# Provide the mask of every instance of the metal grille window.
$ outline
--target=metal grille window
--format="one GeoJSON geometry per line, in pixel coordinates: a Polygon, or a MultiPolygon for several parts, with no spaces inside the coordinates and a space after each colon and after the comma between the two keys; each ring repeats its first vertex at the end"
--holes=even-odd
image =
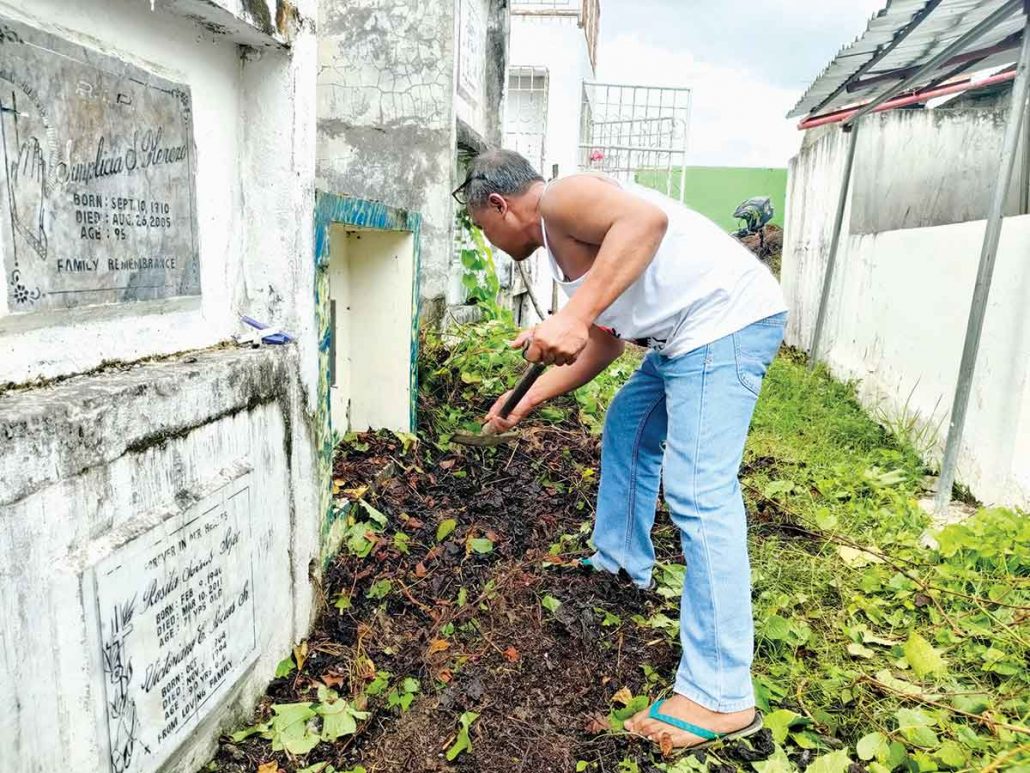
{"type": "Polygon", "coordinates": [[[542,175],[545,162],[545,139],[547,131],[547,122],[549,78],[546,68],[514,67],[509,70],[508,95],[506,109],[505,147],[520,153],[528,159],[542,175]]]}
{"type": "Polygon", "coordinates": [[[680,198],[683,190],[690,110],[690,89],[597,83],[584,83],[581,118],[580,169],[602,172],[627,182],[635,181],[638,176],[650,175],[649,183],[673,197],[680,198]]]}

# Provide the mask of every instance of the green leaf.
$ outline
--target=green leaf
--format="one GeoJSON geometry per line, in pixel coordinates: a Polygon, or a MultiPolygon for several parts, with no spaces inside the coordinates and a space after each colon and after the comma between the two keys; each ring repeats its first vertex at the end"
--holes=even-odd
{"type": "Polygon", "coordinates": [[[622,624],[622,618],[606,610],[602,610],[604,615],[601,625],[604,627],[618,626],[622,624]]]}
{"type": "Polygon", "coordinates": [[[889,746],[889,753],[888,758],[884,764],[887,767],[892,770],[900,766],[908,759],[908,755],[906,747],[901,743],[897,741],[892,741],[889,746]]]}
{"type": "Polygon", "coordinates": [[[856,750],[860,759],[864,761],[869,761],[875,759],[882,762],[886,760],[889,754],[889,746],[887,738],[882,733],[874,732],[861,737],[856,746],[856,750]]]}
{"type": "Polygon", "coordinates": [[[816,526],[825,531],[831,530],[837,527],[838,523],[838,519],[836,515],[827,508],[820,508],[815,517],[816,526]]]}
{"type": "Polygon", "coordinates": [[[968,760],[968,751],[960,744],[953,740],[948,739],[944,742],[934,756],[939,762],[949,768],[956,769],[966,767],[968,760]]]}
{"type": "Polygon", "coordinates": [[[369,532],[368,525],[363,523],[358,523],[349,528],[347,534],[347,547],[350,552],[360,558],[364,558],[369,555],[373,547],[373,543],[367,536],[369,532]]]}
{"type": "Polygon", "coordinates": [[[402,682],[402,688],[405,692],[412,693],[416,693],[420,691],[420,684],[419,680],[413,677],[406,677],[402,682]]]}
{"type": "Polygon", "coordinates": [[[946,670],[946,665],[943,659],[930,643],[916,632],[912,632],[903,647],[905,658],[916,674],[920,678],[930,675],[941,674],[946,670]]]}
{"type": "Polygon", "coordinates": [[[402,451],[405,455],[415,446],[418,444],[419,440],[418,436],[411,433],[400,431],[394,431],[394,435],[402,442],[402,451]]]}
{"type": "Polygon", "coordinates": [[[862,644],[855,642],[850,642],[847,646],[847,652],[852,656],[866,659],[870,659],[875,656],[875,652],[862,644]]]}
{"type": "Polygon", "coordinates": [[[382,693],[388,685],[392,674],[387,671],[379,671],[374,679],[365,689],[365,695],[369,697],[374,697],[382,693]]]}
{"type": "Polygon", "coordinates": [[[322,740],[332,741],[343,736],[355,733],[357,728],[356,721],[365,719],[369,716],[368,712],[356,711],[346,700],[335,700],[334,702],[319,704],[315,710],[322,718],[322,740]]]}
{"type": "Polygon", "coordinates": [[[342,592],[338,594],[334,604],[335,608],[342,612],[352,607],[352,600],[349,594],[342,592]]]}
{"type": "Polygon", "coordinates": [[[576,773],[581,773],[587,770],[588,766],[588,762],[584,761],[577,761],[576,767],[575,769],[576,773]]]}
{"type": "Polygon", "coordinates": [[[381,599],[387,596],[392,590],[392,581],[387,579],[378,581],[372,585],[365,595],[371,599],[381,599]]]}
{"type": "Polygon", "coordinates": [[[806,769],[806,773],[847,773],[851,765],[851,761],[845,749],[823,755],[815,759],[806,769]]]}
{"type": "Polygon", "coordinates": [[[938,746],[939,742],[937,735],[932,729],[933,719],[921,711],[912,709],[902,708],[895,713],[899,725],[898,729],[902,736],[913,745],[924,748],[934,748],[938,746]]]}
{"type": "Polygon", "coordinates": [[[952,706],[957,710],[976,715],[979,715],[991,707],[991,700],[989,696],[981,694],[971,694],[969,695],[957,695],[952,698],[952,706]]]}
{"type": "Polygon", "coordinates": [[[448,761],[452,761],[463,752],[472,750],[472,744],[469,735],[469,730],[472,723],[480,716],[474,712],[464,712],[459,719],[460,727],[454,743],[447,751],[445,756],[448,761]]]}
{"type": "Polygon", "coordinates": [[[797,769],[789,759],[782,747],[777,744],[774,753],[764,761],[760,761],[752,762],[752,766],[757,773],[794,773],[797,769]]]}
{"type": "Polygon", "coordinates": [[[782,641],[786,640],[790,633],[790,622],[786,619],[779,615],[773,614],[766,620],[764,628],[764,634],[766,638],[775,641],[782,641]]]}
{"type": "Polygon", "coordinates": [[[541,606],[543,607],[551,613],[554,614],[561,605],[560,601],[554,597],[548,594],[541,600],[541,606]]]}
{"type": "Polygon", "coordinates": [[[278,663],[275,673],[275,677],[280,678],[285,677],[292,673],[296,668],[296,666],[292,656],[288,656],[278,663]]]}
{"type": "Polygon", "coordinates": [[[320,762],[296,771],[296,773],[335,773],[335,768],[328,762],[320,762]]]}
{"type": "Polygon", "coordinates": [[[232,740],[238,743],[254,735],[268,733],[270,728],[270,723],[264,723],[248,727],[236,732],[231,735],[232,740]]]}
{"type": "Polygon", "coordinates": [[[493,551],[494,546],[491,540],[484,538],[475,539],[469,540],[469,548],[473,551],[479,554],[487,554],[493,551]]]}
{"type": "Polygon", "coordinates": [[[786,740],[789,730],[793,727],[804,727],[811,722],[793,711],[781,709],[771,713],[764,718],[764,725],[771,731],[774,741],[781,744],[786,740]]]}
{"type": "Polygon", "coordinates": [[[891,688],[905,694],[914,695],[920,695],[922,691],[917,685],[902,679],[895,677],[888,669],[884,669],[876,673],[876,679],[891,688]]]}
{"type": "Polygon", "coordinates": [[[791,731],[790,738],[796,745],[803,749],[812,749],[823,748],[821,740],[815,733],[808,730],[803,730],[799,731],[791,731]]]}
{"type": "Polygon", "coordinates": [[[845,545],[837,545],[837,551],[841,559],[845,565],[851,568],[861,568],[873,564],[883,563],[883,559],[879,557],[878,552],[874,547],[869,550],[862,550],[845,545]]]}
{"type": "Polygon", "coordinates": [[[456,528],[458,522],[454,519],[446,519],[439,524],[436,534],[436,540],[438,543],[443,542],[456,528]]]}
{"type": "Polygon", "coordinates": [[[410,536],[403,532],[396,532],[393,539],[393,546],[400,554],[408,555],[410,551],[409,542],[410,544],[410,536]]]}
{"type": "Polygon", "coordinates": [[[308,753],[321,741],[321,736],[310,729],[309,721],[317,715],[309,703],[295,703],[293,704],[278,704],[271,706],[275,715],[271,723],[270,733],[272,742],[271,747],[274,751],[286,750],[292,754],[301,755],[308,753]]]}
{"type": "Polygon", "coordinates": [[[639,695],[634,697],[623,707],[611,711],[608,716],[609,724],[614,731],[618,732],[623,730],[625,721],[629,719],[637,713],[647,708],[650,702],[647,695],[639,695]]]}
{"type": "Polygon", "coordinates": [[[361,503],[371,521],[384,528],[387,524],[388,519],[386,515],[363,500],[361,503]]]}

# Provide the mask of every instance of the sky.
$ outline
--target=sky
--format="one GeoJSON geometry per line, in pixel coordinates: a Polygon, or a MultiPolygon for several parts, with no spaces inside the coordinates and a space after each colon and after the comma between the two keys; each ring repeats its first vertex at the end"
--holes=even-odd
{"type": "Polygon", "coordinates": [[[781,167],[796,153],[802,138],[795,121],[784,117],[844,44],[848,44],[864,32],[868,19],[887,4],[885,0],[612,0],[601,0],[601,40],[599,46],[598,81],[691,87],[693,104],[688,164],[781,167]]]}

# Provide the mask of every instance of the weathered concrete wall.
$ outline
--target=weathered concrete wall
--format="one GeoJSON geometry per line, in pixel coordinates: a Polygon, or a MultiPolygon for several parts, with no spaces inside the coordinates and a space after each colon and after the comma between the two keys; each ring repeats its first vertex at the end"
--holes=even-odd
{"type": "Polygon", "coordinates": [[[297,3],[297,37],[291,50],[268,49],[244,58],[234,38],[208,30],[172,11],[133,0],[103,0],[70,4],[55,0],[15,3],[0,1],[0,13],[120,58],[191,89],[196,153],[197,236],[199,245],[202,297],[94,307],[0,318],[0,384],[86,371],[109,359],[126,361],[214,345],[238,331],[237,310],[285,326],[310,321],[312,293],[298,295],[296,284],[308,276],[311,232],[299,225],[310,220],[312,195],[313,122],[299,117],[312,114],[314,51],[311,2],[297,3]]]}
{"type": "Polygon", "coordinates": [[[328,192],[383,202],[390,206],[423,214],[421,287],[423,317],[439,317],[445,300],[456,304],[453,276],[457,268],[453,250],[454,203],[449,194],[456,185],[459,109],[463,131],[479,143],[499,144],[505,61],[497,53],[506,49],[507,11],[505,0],[321,0],[319,7],[318,146],[317,185],[328,192]],[[470,110],[468,95],[458,93],[458,33],[460,2],[472,2],[484,17],[481,68],[483,83],[474,90],[475,110],[470,110]]]}
{"type": "MultiPolygon", "coordinates": [[[[941,108],[934,110],[894,111],[870,117],[863,123],[857,154],[864,162],[856,166],[854,180],[855,197],[851,217],[851,232],[866,234],[971,221],[985,218],[995,182],[1009,105],[988,108],[941,108]]],[[[1019,214],[1018,174],[1013,180],[1006,214],[1019,214]]]]}
{"type": "MultiPolygon", "coordinates": [[[[173,520],[220,487],[249,474],[244,545],[250,551],[254,581],[252,614],[254,644],[238,682],[217,690],[191,742],[175,751],[173,771],[194,771],[210,752],[215,738],[246,716],[285,652],[306,632],[311,612],[310,564],[317,559],[318,523],[294,489],[310,485],[309,434],[301,419],[304,400],[298,379],[298,351],[294,349],[213,352],[68,380],[48,390],[17,390],[0,397],[0,433],[5,449],[0,461],[0,606],[5,623],[0,632],[0,687],[12,700],[0,723],[0,757],[4,771],[79,770],[107,771],[115,749],[107,729],[116,673],[104,654],[110,648],[110,609],[96,595],[98,567],[132,541],[173,520]],[[46,734],[38,731],[42,705],[55,720],[46,734]]],[[[126,684],[135,695],[149,671],[137,655],[126,684]]],[[[153,738],[153,718],[140,708],[136,739],[153,738]]],[[[136,601],[137,617],[146,597],[143,588],[125,588],[126,597],[136,601]]],[[[139,746],[127,770],[140,770],[142,752],[139,746]]]]}
{"type": "Polygon", "coordinates": [[[457,7],[455,18],[455,38],[458,42],[456,62],[456,118],[472,132],[473,150],[480,143],[495,147],[501,144],[503,125],[503,100],[507,73],[509,26],[506,2],[499,0],[455,0],[457,7]]]}
{"type": "MultiPolygon", "coordinates": [[[[887,231],[876,234],[844,233],[824,337],[824,359],[838,377],[858,380],[861,400],[888,422],[911,426],[913,438],[930,459],[939,459],[946,436],[984,229],[983,220],[944,226],[887,231]]],[[[1026,302],[1030,288],[1030,216],[1010,217],[1004,225],[959,464],[959,481],[985,502],[1030,506],[1030,317],[1026,302]]],[[[791,161],[782,280],[792,310],[786,338],[791,345],[810,348],[846,149],[846,137],[838,130],[810,135],[799,155],[791,161]]],[[[885,168],[881,155],[900,151],[870,139],[870,131],[859,146],[856,167],[885,168]]],[[[851,223],[856,206],[876,206],[853,189],[844,224],[851,223]]],[[[924,193],[930,203],[946,189],[963,187],[962,175],[924,193]]],[[[936,141],[929,120],[926,133],[913,139],[930,150],[936,141]]],[[[900,164],[884,189],[913,172],[900,164]]],[[[942,153],[941,164],[956,163],[942,153]]]]}
{"type": "Polygon", "coordinates": [[[328,192],[381,201],[389,205],[423,213],[423,260],[421,286],[424,299],[440,299],[446,292],[453,218],[452,188],[455,140],[454,85],[454,1],[400,0],[358,0],[344,3],[337,0],[322,0],[319,4],[318,146],[317,185],[328,192]]]}
{"type": "Polygon", "coordinates": [[[313,234],[316,56],[313,0],[158,0],[92,0],[70,4],[58,0],[0,1],[0,13],[125,61],[190,89],[195,147],[197,230],[202,296],[0,317],[0,402],[0,612],[6,622],[0,639],[0,689],[14,699],[0,722],[0,769],[21,772],[58,769],[148,771],[195,771],[211,752],[217,735],[243,720],[289,647],[309,629],[326,525],[328,411],[321,401],[313,234]],[[219,346],[239,330],[238,312],[284,327],[299,339],[289,347],[255,351],[219,346]],[[204,540],[219,521],[230,524],[220,558],[208,559],[204,540]],[[160,600],[139,581],[160,570],[177,594],[160,600]],[[176,535],[195,519],[203,526],[175,561],[176,535]],[[190,654],[166,673],[159,665],[173,650],[190,654]],[[54,717],[53,732],[38,732],[41,705],[54,717]],[[233,599],[218,600],[218,561],[233,599]],[[154,362],[99,368],[102,363],[145,359],[154,362]],[[168,549],[143,564],[141,556],[166,544],[168,549]],[[153,631],[159,601],[164,605],[158,634],[153,631]],[[173,700],[161,714],[165,686],[173,700]]]}

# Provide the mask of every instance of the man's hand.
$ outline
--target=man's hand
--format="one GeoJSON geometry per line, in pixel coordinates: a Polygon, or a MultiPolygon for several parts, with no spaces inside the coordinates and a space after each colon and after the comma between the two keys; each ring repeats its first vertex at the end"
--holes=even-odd
{"type": "Polygon", "coordinates": [[[535,407],[528,395],[521,400],[507,417],[502,419],[500,413],[503,406],[512,394],[514,390],[510,390],[497,399],[487,415],[484,428],[489,427],[494,432],[498,434],[509,431],[530,413],[535,407]]]}
{"type": "Polygon", "coordinates": [[[525,349],[525,357],[528,361],[562,366],[574,363],[589,341],[590,325],[580,319],[560,311],[533,328],[522,332],[511,344],[513,348],[525,349]]]}

